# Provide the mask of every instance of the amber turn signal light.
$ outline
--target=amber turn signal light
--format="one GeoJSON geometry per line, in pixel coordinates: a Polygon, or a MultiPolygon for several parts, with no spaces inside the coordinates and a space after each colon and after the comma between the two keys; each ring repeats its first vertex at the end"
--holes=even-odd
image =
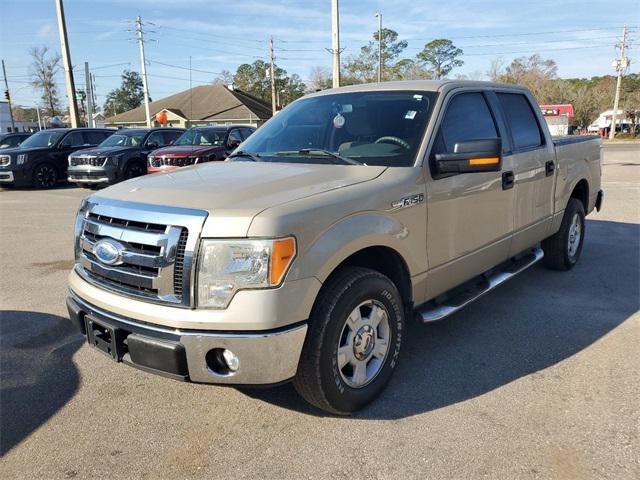
{"type": "Polygon", "coordinates": [[[499,163],[499,157],[489,157],[485,158],[478,158],[470,159],[469,162],[470,165],[495,165],[499,163]]]}
{"type": "Polygon", "coordinates": [[[276,240],[275,240],[273,244],[271,260],[270,277],[269,277],[271,285],[277,285],[281,282],[296,254],[296,246],[295,239],[292,237],[276,240]]]}

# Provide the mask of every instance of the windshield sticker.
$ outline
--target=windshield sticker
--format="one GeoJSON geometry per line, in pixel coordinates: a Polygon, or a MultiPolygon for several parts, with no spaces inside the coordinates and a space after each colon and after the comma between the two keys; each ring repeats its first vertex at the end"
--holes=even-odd
{"type": "Polygon", "coordinates": [[[414,100],[421,101],[422,101],[423,96],[418,94],[416,94],[413,96],[414,100]]]}
{"type": "Polygon", "coordinates": [[[353,110],[353,105],[351,104],[345,104],[341,106],[341,113],[351,113],[353,110]]]}
{"type": "Polygon", "coordinates": [[[339,129],[343,127],[345,123],[345,117],[340,114],[338,114],[334,117],[333,122],[334,128],[339,129]]]}
{"type": "Polygon", "coordinates": [[[404,118],[406,119],[413,120],[415,117],[417,112],[412,110],[411,110],[407,112],[404,118]]]}

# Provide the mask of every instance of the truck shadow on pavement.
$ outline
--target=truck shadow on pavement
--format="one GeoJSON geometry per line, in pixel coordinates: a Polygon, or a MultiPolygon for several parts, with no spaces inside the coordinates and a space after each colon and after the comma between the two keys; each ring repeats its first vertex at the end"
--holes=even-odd
{"type": "Polygon", "coordinates": [[[2,380],[0,387],[0,455],[3,455],[43,424],[72,398],[79,386],[79,373],[72,360],[74,354],[84,342],[72,325],[67,319],[50,314],[26,311],[0,311],[0,376],[2,380]]]}
{"type": "MultiPolygon", "coordinates": [[[[458,313],[440,322],[429,325],[410,324],[406,330],[400,365],[380,398],[351,418],[358,419],[398,419],[427,412],[472,399],[524,377],[540,378],[547,374],[544,370],[578,353],[603,337],[639,310],[640,266],[640,225],[605,221],[589,220],[586,226],[587,235],[580,262],[573,270],[566,272],[551,271],[538,264],[458,313]]],[[[272,390],[242,390],[248,395],[282,407],[313,415],[324,416],[323,412],[309,406],[297,396],[292,386],[288,384],[272,390]]]]}

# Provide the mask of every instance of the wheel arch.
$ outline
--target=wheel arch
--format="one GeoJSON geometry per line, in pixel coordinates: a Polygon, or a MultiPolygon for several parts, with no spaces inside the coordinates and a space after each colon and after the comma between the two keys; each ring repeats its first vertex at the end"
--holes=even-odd
{"type": "Polygon", "coordinates": [[[586,214],[589,210],[589,185],[586,179],[582,178],[577,182],[572,191],[569,198],[575,198],[581,201],[583,205],[586,214]]]}

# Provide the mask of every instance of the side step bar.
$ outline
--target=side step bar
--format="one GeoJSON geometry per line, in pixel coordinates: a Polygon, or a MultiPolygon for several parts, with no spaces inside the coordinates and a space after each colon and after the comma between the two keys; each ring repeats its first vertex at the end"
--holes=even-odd
{"type": "Polygon", "coordinates": [[[540,247],[525,252],[478,277],[442,296],[438,299],[432,300],[417,308],[417,320],[428,323],[440,320],[458,311],[467,305],[528,268],[543,258],[544,254],[540,247]]]}

